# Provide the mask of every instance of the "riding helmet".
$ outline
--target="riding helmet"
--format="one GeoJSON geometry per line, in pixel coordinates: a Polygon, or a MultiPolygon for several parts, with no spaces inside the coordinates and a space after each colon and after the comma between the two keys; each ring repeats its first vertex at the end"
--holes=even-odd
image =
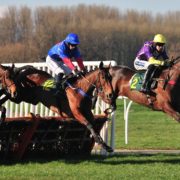
{"type": "Polygon", "coordinates": [[[69,33],[65,39],[65,42],[72,44],[80,44],[79,38],[77,34],[73,33],[70,33],[70,35],[69,33]]]}
{"type": "Polygon", "coordinates": [[[156,34],[154,37],[154,38],[153,42],[158,43],[160,43],[165,44],[166,42],[166,38],[161,34],[156,34]]]}

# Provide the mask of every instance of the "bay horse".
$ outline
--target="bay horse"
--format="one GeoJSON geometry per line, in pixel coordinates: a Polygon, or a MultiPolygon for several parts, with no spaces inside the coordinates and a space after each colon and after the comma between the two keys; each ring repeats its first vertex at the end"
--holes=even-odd
{"type": "MultiPolygon", "coordinates": [[[[115,66],[110,68],[110,73],[112,77],[112,85],[114,90],[115,96],[114,94],[115,99],[119,96],[125,96],[127,97],[134,102],[138,103],[138,104],[146,106],[153,109],[154,110],[158,111],[162,111],[172,117],[177,121],[180,122],[180,98],[179,94],[180,90],[180,61],[178,61],[179,56],[176,60],[172,61],[173,62],[172,66],[163,68],[159,77],[155,79],[153,79],[157,82],[157,86],[156,88],[152,90],[152,94],[148,95],[136,90],[131,90],[130,87],[130,82],[132,78],[135,74],[136,72],[133,70],[127,67],[123,66],[115,66]]],[[[100,95],[105,102],[111,104],[112,102],[103,95],[105,94],[101,93],[100,95]]]]}
{"type": "Polygon", "coordinates": [[[13,76],[13,72],[14,66],[10,67],[5,67],[7,66],[0,65],[0,82],[2,87],[0,88],[8,92],[11,96],[11,97],[15,97],[16,93],[16,86],[12,78],[13,76]]]}
{"type": "MultiPolygon", "coordinates": [[[[14,79],[11,79],[13,72],[13,70],[14,66],[10,67],[5,67],[7,66],[0,65],[0,84],[1,82],[0,96],[5,93],[10,95],[11,97],[15,97],[16,95],[16,86],[13,80],[14,79]]],[[[4,106],[1,106],[2,104],[0,103],[1,118],[0,124],[1,122],[2,124],[2,122],[5,118],[6,110],[4,106]]],[[[9,98],[5,99],[7,98],[4,99],[6,100],[9,98]]],[[[4,103],[4,100],[3,101],[4,103]]]]}
{"type": "Polygon", "coordinates": [[[57,90],[57,85],[55,81],[50,74],[44,71],[33,68],[35,67],[24,68],[23,71],[19,71],[16,69],[14,74],[16,74],[14,78],[17,89],[17,98],[10,98],[13,102],[18,103],[24,101],[35,105],[40,102],[47,107],[64,118],[74,118],[80,123],[86,126],[90,131],[95,140],[95,142],[101,145],[106,151],[111,152],[114,150],[106,144],[103,140],[100,135],[96,133],[93,126],[94,118],[93,114],[91,110],[92,100],[91,100],[94,90],[104,92],[107,99],[113,97],[113,91],[111,83],[111,76],[109,72],[109,67],[104,67],[102,61],[97,69],[87,73],[86,75],[80,77],[73,83],[65,82],[67,88],[63,89],[61,88],[57,90]]]}

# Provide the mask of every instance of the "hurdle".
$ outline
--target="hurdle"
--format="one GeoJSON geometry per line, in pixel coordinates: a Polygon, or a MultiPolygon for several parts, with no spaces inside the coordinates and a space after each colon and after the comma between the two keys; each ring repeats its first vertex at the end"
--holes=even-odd
{"type": "MultiPolygon", "coordinates": [[[[75,119],[67,120],[63,119],[40,103],[37,106],[23,102],[16,104],[12,102],[8,101],[4,104],[7,110],[7,117],[4,123],[0,127],[0,156],[4,157],[5,159],[11,157],[14,159],[20,159],[30,152],[31,154],[39,151],[46,152],[46,150],[50,149],[48,143],[46,142],[55,142],[50,147],[54,147],[54,154],[56,151],[61,154],[77,152],[89,153],[93,150],[95,152],[99,152],[103,153],[103,151],[94,141],[90,135],[88,130],[77,122],[75,119]],[[49,126],[45,124],[51,125],[56,124],[53,131],[57,133],[54,134],[61,134],[59,138],[65,137],[67,136],[62,134],[70,134],[71,138],[60,142],[57,138],[49,140],[45,138],[42,142],[47,145],[39,145],[41,144],[39,140],[36,141],[37,137],[49,137],[50,135],[46,136],[52,131],[48,128],[48,133],[41,134],[40,132],[45,132],[46,130],[40,127],[49,126]],[[72,132],[77,132],[72,136],[70,130],[65,130],[67,125],[67,129],[72,129],[72,132]],[[66,149],[62,144],[63,141],[67,145],[66,149]],[[59,147],[57,148],[57,144],[61,144],[61,152],[59,147]],[[81,131],[81,136],[75,138],[75,135],[79,135],[81,131]],[[57,128],[63,127],[63,131],[61,131],[57,128]],[[81,142],[81,146],[80,144],[76,142],[81,142]],[[76,128],[72,128],[73,125],[76,128]],[[69,149],[74,149],[72,151],[69,149]]],[[[103,140],[113,148],[114,148],[114,113],[110,116],[104,115],[104,110],[110,106],[106,104],[99,98],[98,98],[96,107],[93,112],[95,119],[95,125],[98,133],[100,133],[103,140]],[[110,124],[109,121],[111,118],[111,134],[109,139],[108,129],[110,124]]],[[[46,71],[54,76],[53,72],[49,71],[45,63],[16,63],[15,66],[20,67],[26,65],[32,65],[37,68],[46,71]]],[[[100,62],[97,61],[93,62],[84,62],[84,63],[88,70],[98,67],[100,62]]],[[[104,61],[106,66],[110,64],[115,65],[115,61],[104,61]]],[[[12,65],[10,64],[3,64],[6,65],[12,65]]]]}

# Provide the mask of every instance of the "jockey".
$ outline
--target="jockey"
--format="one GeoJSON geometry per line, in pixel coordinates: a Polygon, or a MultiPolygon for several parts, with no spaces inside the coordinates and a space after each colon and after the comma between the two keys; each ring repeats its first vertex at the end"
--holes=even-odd
{"type": "Polygon", "coordinates": [[[60,82],[64,74],[67,75],[71,74],[71,73],[75,74],[77,73],[77,69],[76,68],[72,62],[72,58],[74,58],[77,62],[81,70],[85,70],[84,63],[83,65],[83,60],[79,51],[78,47],[77,47],[80,43],[78,35],[73,33],[71,33],[67,35],[66,39],[60,42],[55,45],[49,50],[48,55],[46,58],[46,62],[49,69],[53,71],[55,73],[57,82],[60,82]]]}
{"type": "Polygon", "coordinates": [[[152,75],[155,69],[160,66],[164,66],[166,62],[168,62],[169,57],[168,57],[165,49],[166,39],[162,34],[156,34],[154,37],[153,41],[149,41],[145,42],[143,46],[138,53],[136,57],[134,62],[134,66],[136,70],[146,70],[144,77],[142,86],[140,91],[146,93],[150,92],[150,87],[151,83],[152,75]]]}

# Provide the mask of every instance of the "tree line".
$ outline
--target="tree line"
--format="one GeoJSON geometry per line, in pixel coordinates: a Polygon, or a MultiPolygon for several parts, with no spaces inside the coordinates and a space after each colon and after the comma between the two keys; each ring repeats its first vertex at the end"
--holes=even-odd
{"type": "Polygon", "coordinates": [[[133,61],[137,53],[145,40],[152,40],[155,34],[160,33],[164,34],[168,40],[167,47],[169,56],[178,56],[180,51],[180,11],[173,12],[169,12],[165,14],[153,14],[150,12],[139,12],[135,10],[129,10],[122,12],[116,8],[105,6],[87,5],[79,4],[81,5],[68,7],[63,6],[57,7],[52,7],[48,6],[44,7],[39,7],[32,9],[26,6],[19,7],[11,6],[8,9],[0,19],[0,63],[33,62],[43,61],[40,59],[46,56],[49,49],[56,43],[64,39],[68,33],[73,32],[78,34],[80,38],[80,49],[84,60],[88,61],[103,60],[114,60],[119,64],[127,65],[133,68],[133,61]]]}

